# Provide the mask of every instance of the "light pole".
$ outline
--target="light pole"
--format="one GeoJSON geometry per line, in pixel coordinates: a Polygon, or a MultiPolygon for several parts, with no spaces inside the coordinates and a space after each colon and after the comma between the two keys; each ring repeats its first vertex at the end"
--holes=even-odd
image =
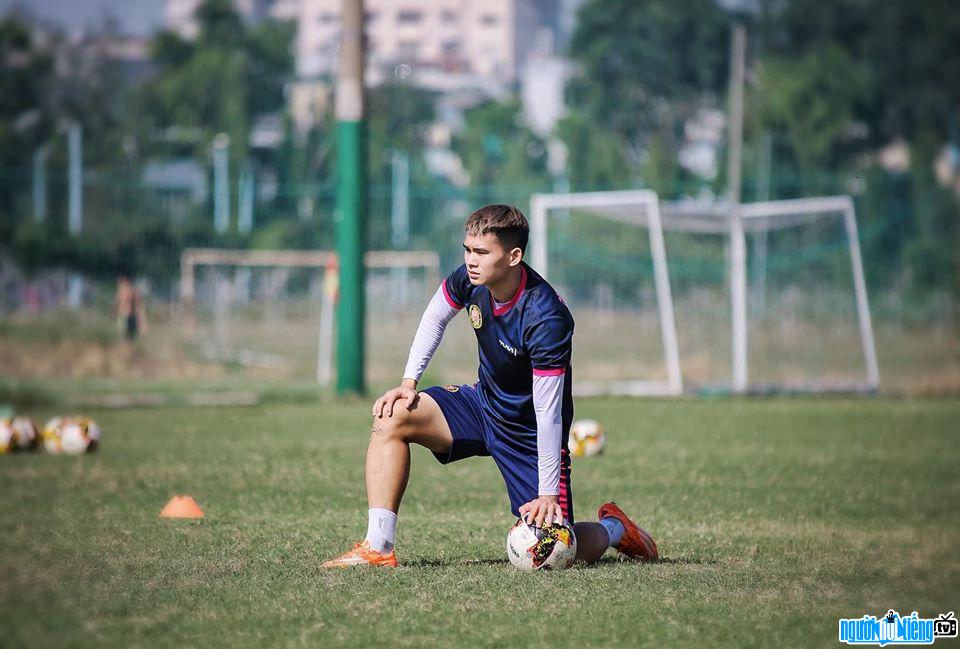
{"type": "Polygon", "coordinates": [[[363,260],[364,253],[366,172],[363,70],[364,72],[363,0],[343,0],[341,16],[341,43],[335,109],[337,121],[337,154],[338,182],[335,214],[337,246],[339,257],[340,297],[337,316],[337,392],[363,394],[365,390],[364,366],[365,348],[365,276],[363,260]]]}

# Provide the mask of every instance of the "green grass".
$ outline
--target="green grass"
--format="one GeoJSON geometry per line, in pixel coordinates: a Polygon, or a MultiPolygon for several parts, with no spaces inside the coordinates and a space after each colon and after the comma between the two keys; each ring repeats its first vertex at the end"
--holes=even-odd
{"type": "MultiPolygon", "coordinates": [[[[319,563],[361,537],[366,526],[362,466],[368,426],[366,402],[222,409],[159,408],[89,412],[103,425],[105,439],[100,453],[82,457],[2,456],[0,464],[0,646],[163,646],[167,647],[495,646],[702,647],[835,646],[838,618],[883,613],[890,607],[927,616],[956,608],[960,594],[960,477],[957,446],[960,400],[770,400],[664,401],[585,399],[577,401],[577,416],[601,419],[610,432],[607,454],[574,465],[574,493],[578,518],[588,519],[605,499],[614,498],[655,534],[666,560],[649,565],[621,562],[611,553],[597,565],[559,573],[525,574],[514,571],[506,561],[503,538],[512,520],[494,463],[480,458],[442,468],[421,448],[413,453],[413,474],[399,524],[399,570],[320,571],[319,563]],[[194,495],[208,514],[202,522],[172,522],[156,516],[168,497],[182,492],[194,495]]],[[[40,420],[54,413],[39,409],[31,413],[40,420]]]]}

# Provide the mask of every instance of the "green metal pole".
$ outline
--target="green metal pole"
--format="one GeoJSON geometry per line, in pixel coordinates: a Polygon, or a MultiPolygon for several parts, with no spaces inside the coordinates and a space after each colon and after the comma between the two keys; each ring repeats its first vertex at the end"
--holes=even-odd
{"type": "Polygon", "coordinates": [[[337,315],[337,394],[363,394],[365,390],[364,364],[365,304],[364,240],[365,234],[366,170],[363,77],[364,48],[363,37],[363,0],[343,0],[339,75],[336,96],[338,188],[335,214],[340,278],[340,298],[337,315]]]}

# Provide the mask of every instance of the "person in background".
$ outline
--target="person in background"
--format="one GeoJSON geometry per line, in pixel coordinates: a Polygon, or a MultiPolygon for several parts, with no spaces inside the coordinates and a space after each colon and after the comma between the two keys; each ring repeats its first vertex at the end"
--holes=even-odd
{"type": "Polygon", "coordinates": [[[118,276],[115,303],[115,311],[118,327],[129,341],[135,340],[139,333],[145,333],[147,329],[147,320],[142,295],[136,286],[125,273],[118,276]]]}

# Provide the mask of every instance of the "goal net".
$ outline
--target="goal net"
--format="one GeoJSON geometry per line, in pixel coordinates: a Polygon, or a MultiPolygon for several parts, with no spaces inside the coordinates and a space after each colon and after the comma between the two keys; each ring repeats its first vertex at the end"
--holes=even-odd
{"type": "MultiPolygon", "coordinates": [[[[208,360],[262,370],[265,377],[302,378],[314,377],[323,387],[331,384],[334,378],[335,308],[338,286],[335,252],[327,251],[190,249],[182,253],[180,294],[186,333],[196,344],[198,352],[208,360]]],[[[399,344],[397,335],[415,329],[423,308],[439,284],[439,255],[429,251],[369,251],[365,254],[367,327],[366,336],[367,378],[376,383],[395,381],[405,362],[408,344],[399,344]]]]}
{"type": "Polygon", "coordinates": [[[674,394],[684,389],[754,392],[798,391],[807,392],[875,390],[879,379],[852,200],[845,196],[743,204],[733,214],[728,204],[692,202],[660,203],[652,191],[628,191],[538,196],[531,201],[534,233],[533,262],[545,269],[551,282],[569,297],[576,317],[575,352],[576,384],[587,383],[581,393],[674,394]],[[671,376],[674,353],[678,377],[671,376]],[[660,273],[669,279],[657,286],[660,273]],[[660,260],[659,242],[666,251],[660,260]]]}

